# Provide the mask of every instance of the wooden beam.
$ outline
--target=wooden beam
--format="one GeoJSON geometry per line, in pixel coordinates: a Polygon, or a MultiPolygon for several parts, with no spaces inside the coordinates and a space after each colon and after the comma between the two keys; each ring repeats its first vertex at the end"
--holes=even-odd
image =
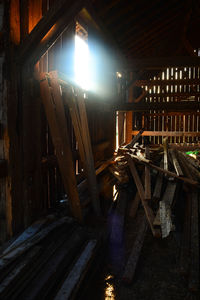
{"type": "Polygon", "coordinates": [[[133,279],[136,269],[137,264],[140,256],[141,251],[144,241],[145,236],[147,229],[147,222],[145,217],[144,215],[142,220],[141,220],[139,229],[137,233],[136,238],[134,242],[133,247],[130,254],[127,262],[125,268],[124,273],[122,277],[122,279],[125,283],[130,284],[133,279]]]}
{"type": "Polygon", "coordinates": [[[85,155],[87,164],[88,182],[90,186],[90,188],[93,206],[94,210],[97,215],[100,215],[100,206],[99,195],[97,185],[95,170],[94,165],[94,161],[91,144],[90,134],[88,124],[87,114],[85,105],[85,101],[83,97],[83,94],[78,91],[77,89],[77,103],[79,111],[79,115],[81,127],[81,134],[85,151],[85,155]]]}
{"type": "MultiPolygon", "coordinates": [[[[180,92],[174,93],[149,93],[148,91],[148,94],[144,96],[147,97],[161,97],[159,98],[166,97],[176,97],[185,99],[193,96],[200,97],[200,93],[198,92],[192,91],[188,93],[187,92],[183,93],[178,93],[180,92]]],[[[153,84],[152,85],[153,87],[153,84]]]]}
{"type": "Polygon", "coordinates": [[[164,68],[175,67],[188,67],[199,66],[200,64],[200,57],[184,56],[174,56],[169,57],[154,57],[139,59],[129,60],[126,69],[131,70],[139,69],[156,70],[160,70],[164,68]]]}
{"type": "Polygon", "coordinates": [[[175,170],[177,175],[179,176],[183,176],[183,172],[178,161],[175,150],[174,149],[170,149],[169,152],[171,156],[173,164],[175,170]]]}
{"type": "MultiPolygon", "coordinates": [[[[180,137],[189,136],[193,137],[196,136],[200,136],[200,132],[183,132],[167,131],[144,131],[142,134],[142,136],[173,136],[177,137],[182,136],[180,137]]],[[[136,136],[138,133],[138,131],[132,131],[132,135],[136,136]]]]}
{"type": "Polygon", "coordinates": [[[154,236],[157,236],[158,233],[156,231],[153,225],[153,221],[155,217],[152,209],[149,207],[148,203],[149,202],[145,200],[145,194],[144,189],[139,176],[134,162],[129,155],[128,157],[127,155],[128,162],[130,169],[132,175],[136,185],[142,204],[144,208],[145,213],[152,232],[154,236]]]}
{"type": "Polygon", "coordinates": [[[18,63],[23,64],[28,60],[30,62],[34,65],[38,60],[46,51],[52,44],[56,39],[62,32],[70,23],[78,13],[82,9],[84,1],[82,0],[75,1],[69,0],[71,1],[61,0],[62,1],[54,2],[53,6],[47,12],[34,28],[28,36],[21,45],[16,55],[16,60],[17,58],[18,63]]]}
{"type": "Polygon", "coordinates": [[[199,183],[196,181],[195,180],[184,177],[180,177],[176,174],[170,171],[164,170],[164,169],[157,166],[151,163],[144,160],[139,160],[141,159],[136,156],[130,155],[126,155],[127,157],[127,161],[129,158],[129,156],[133,159],[142,164],[146,165],[146,164],[153,168],[154,169],[162,173],[167,175],[167,176],[176,178],[180,180],[193,186],[199,186],[199,183]]]}
{"type": "Polygon", "coordinates": [[[115,105],[114,109],[117,111],[126,111],[143,112],[151,110],[163,110],[177,112],[185,111],[190,112],[195,112],[200,109],[200,102],[192,101],[181,101],[179,102],[166,102],[162,103],[157,102],[145,103],[125,103],[117,105],[115,105]]]}
{"type": "Polygon", "coordinates": [[[73,214],[80,222],[82,219],[82,215],[79,197],[77,187],[72,155],[70,146],[70,142],[67,129],[67,123],[65,117],[64,108],[59,85],[53,80],[51,80],[51,84],[53,89],[51,91],[47,80],[44,74],[41,74],[41,79],[40,83],[41,91],[41,95],[44,106],[45,111],[51,134],[53,142],[55,148],[59,166],[65,189],[69,197],[70,205],[73,214]]]}
{"type": "Polygon", "coordinates": [[[139,86],[137,87],[146,86],[158,86],[175,85],[200,85],[200,79],[170,79],[168,80],[136,80],[133,82],[133,86],[139,86]]]}

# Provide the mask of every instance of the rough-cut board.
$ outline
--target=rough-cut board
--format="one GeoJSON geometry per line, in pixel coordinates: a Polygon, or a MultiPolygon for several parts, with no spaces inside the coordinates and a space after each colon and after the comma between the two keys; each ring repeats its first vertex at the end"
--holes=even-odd
{"type": "Polygon", "coordinates": [[[64,110],[63,101],[61,96],[60,87],[57,83],[55,79],[51,79],[52,88],[49,85],[45,74],[41,74],[40,89],[41,87],[41,96],[50,130],[52,139],[56,153],[61,174],[66,192],[69,197],[71,210],[75,218],[77,218],[80,222],[82,219],[82,215],[76,180],[70,143],[65,115],[64,110]]]}
{"type": "MultiPolygon", "coordinates": [[[[142,134],[142,136],[171,136],[182,137],[186,136],[185,137],[189,136],[193,137],[191,136],[200,136],[200,132],[185,132],[169,131],[144,131],[142,134]]],[[[140,132],[138,131],[132,131],[132,135],[134,135],[134,136],[138,134],[140,132]]]]}
{"type": "Polygon", "coordinates": [[[167,187],[164,193],[164,195],[162,199],[159,203],[160,218],[162,235],[163,238],[167,237],[172,229],[171,210],[171,206],[174,198],[177,185],[177,183],[173,182],[168,182],[167,187]]]}
{"type": "Polygon", "coordinates": [[[33,246],[40,242],[43,238],[44,238],[52,231],[60,226],[64,224],[70,224],[74,221],[72,219],[68,217],[65,217],[51,224],[36,234],[30,239],[29,240],[24,242],[24,243],[12,251],[7,254],[6,254],[1,258],[0,259],[0,271],[2,271],[9,263],[13,261],[22,254],[24,253],[33,246]]]}
{"type": "Polygon", "coordinates": [[[92,151],[90,135],[88,124],[87,114],[85,105],[85,101],[83,97],[83,93],[77,90],[77,103],[79,111],[79,115],[81,126],[81,134],[85,151],[85,155],[87,164],[88,184],[91,185],[89,189],[91,193],[92,201],[94,210],[97,215],[100,215],[100,205],[99,196],[95,172],[93,155],[92,151]]]}
{"type": "Polygon", "coordinates": [[[168,139],[166,136],[163,141],[164,155],[164,169],[166,170],[170,169],[169,168],[168,164],[169,166],[168,159],[168,139]]]}
{"type": "Polygon", "coordinates": [[[90,240],[87,245],[83,251],[81,255],[75,264],[73,268],[64,282],[60,290],[57,295],[56,294],[55,300],[63,300],[72,299],[71,297],[74,290],[77,285],[80,284],[82,274],[87,267],[92,257],[92,256],[97,244],[97,240],[90,240]]]}
{"type": "MultiPolygon", "coordinates": [[[[158,172],[155,186],[153,194],[153,200],[156,201],[160,200],[162,188],[163,180],[163,174],[159,172],[158,172]]],[[[163,159],[160,164],[161,169],[163,166],[163,159]]]]}
{"type": "Polygon", "coordinates": [[[134,242],[134,244],[127,262],[122,279],[125,283],[129,284],[132,282],[135,272],[136,268],[140,255],[142,247],[144,242],[145,234],[147,230],[147,224],[146,217],[144,216],[140,224],[139,230],[138,230],[136,238],[134,242]]]}
{"type": "Polygon", "coordinates": [[[183,176],[183,172],[181,168],[178,160],[176,156],[176,153],[174,149],[170,149],[169,153],[170,153],[172,159],[173,165],[177,175],[179,176],[183,176]]]}
{"type": "Polygon", "coordinates": [[[144,189],[138,174],[135,164],[132,159],[128,156],[127,157],[131,173],[135,182],[137,189],[141,199],[142,205],[143,205],[146,216],[151,229],[154,236],[159,237],[160,235],[160,234],[153,226],[153,221],[155,217],[153,212],[151,208],[149,207],[148,203],[149,202],[145,200],[145,194],[144,189]]]}
{"type": "Polygon", "coordinates": [[[132,148],[134,145],[139,139],[142,135],[142,134],[144,131],[142,128],[135,137],[134,135],[134,137],[129,144],[126,145],[125,148],[132,148]]]}
{"type": "Polygon", "coordinates": [[[154,169],[162,173],[168,175],[166,176],[173,177],[179,179],[179,180],[194,186],[198,186],[199,185],[198,181],[195,181],[195,180],[184,177],[179,177],[177,174],[167,170],[164,170],[164,169],[157,166],[144,160],[140,160],[137,156],[133,155],[130,155],[130,157],[131,157],[135,160],[145,165],[147,164],[148,165],[154,169]]]}

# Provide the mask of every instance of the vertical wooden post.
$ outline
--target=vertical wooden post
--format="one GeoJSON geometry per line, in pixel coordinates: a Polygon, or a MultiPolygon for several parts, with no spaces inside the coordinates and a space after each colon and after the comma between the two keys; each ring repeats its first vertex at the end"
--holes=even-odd
{"type": "MultiPolygon", "coordinates": [[[[131,110],[130,112],[126,112],[126,144],[128,144],[132,139],[133,122],[133,113],[131,110]]],[[[128,102],[133,102],[133,89],[132,85],[129,89],[129,93],[128,102]]],[[[133,73],[131,72],[130,76],[130,80],[134,79],[133,78],[133,73]]]]}
{"type": "Polygon", "coordinates": [[[79,115],[81,123],[82,133],[83,142],[85,150],[85,154],[87,163],[88,181],[88,182],[90,189],[92,200],[94,210],[97,215],[100,215],[100,206],[98,190],[97,186],[95,170],[94,166],[94,162],[92,150],[91,143],[90,135],[88,125],[87,114],[85,106],[85,102],[82,94],[78,91],[77,96],[77,100],[79,111],[79,115]]]}

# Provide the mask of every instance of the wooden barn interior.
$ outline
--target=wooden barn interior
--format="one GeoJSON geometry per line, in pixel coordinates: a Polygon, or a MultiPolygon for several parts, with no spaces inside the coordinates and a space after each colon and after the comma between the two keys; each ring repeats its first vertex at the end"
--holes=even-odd
{"type": "Polygon", "coordinates": [[[199,275],[200,157],[200,2],[196,0],[89,0],[0,0],[0,9],[0,300],[67,299],[143,300],[199,299],[200,279],[199,275]]]}

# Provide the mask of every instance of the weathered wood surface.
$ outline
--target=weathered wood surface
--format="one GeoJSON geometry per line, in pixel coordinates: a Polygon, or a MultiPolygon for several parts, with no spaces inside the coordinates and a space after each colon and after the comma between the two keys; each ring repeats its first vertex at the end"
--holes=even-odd
{"type": "MultiPolygon", "coordinates": [[[[152,199],[155,201],[159,201],[161,196],[163,181],[163,174],[164,173],[158,172],[155,186],[152,199]]],[[[163,159],[160,163],[160,168],[163,168],[163,159]]]]}
{"type": "Polygon", "coordinates": [[[79,115],[81,124],[82,132],[83,145],[84,145],[87,164],[88,178],[88,183],[90,186],[91,195],[92,199],[93,207],[96,214],[99,215],[101,214],[100,204],[99,195],[96,178],[95,170],[94,166],[94,162],[91,144],[90,134],[88,126],[88,122],[87,115],[84,98],[83,99],[83,94],[77,91],[77,103],[79,110],[79,115]]]}
{"type": "MultiPolygon", "coordinates": [[[[44,226],[47,221],[48,223],[48,217],[37,221],[30,226],[8,247],[4,250],[2,254],[4,255],[11,251],[15,248],[17,247],[25,241],[32,237],[44,226]]],[[[50,221],[50,218],[49,219],[50,221]]]]}
{"type": "MultiPolygon", "coordinates": [[[[181,137],[192,136],[190,137],[195,136],[200,136],[200,133],[198,132],[183,132],[179,131],[181,132],[171,131],[143,131],[142,136],[172,136],[181,137]]],[[[137,134],[140,132],[136,131],[132,131],[132,135],[137,136],[137,134]]]]}
{"type": "Polygon", "coordinates": [[[179,176],[183,176],[184,175],[178,160],[176,154],[175,150],[174,149],[170,149],[169,153],[170,153],[172,159],[173,165],[177,175],[179,176]]]}
{"type": "Polygon", "coordinates": [[[55,300],[63,300],[72,299],[72,295],[76,286],[79,285],[82,278],[82,274],[87,267],[90,261],[95,250],[97,244],[97,240],[92,240],[90,241],[89,241],[78,260],[77,261],[68,276],[66,280],[65,280],[55,298],[55,300]]]}
{"type": "Polygon", "coordinates": [[[47,262],[43,267],[43,268],[39,270],[37,276],[33,278],[29,285],[23,293],[23,298],[32,300],[42,298],[47,298],[51,295],[52,289],[62,278],[61,278],[60,274],[64,273],[64,271],[76,257],[80,250],[79,250],[84,244],[85,240],[85,236],[82,230],[76,230],[69,238],[67,235],[61,246],[57,250],[50,258],[47,262]]]}
{"type": "Polygon", "coordinates": [[[44,74],[41,77],[40,88],[41,86],[41,95],[45,110],[53,142],[55,148],[59,166],[61,173],[66,192],[69,197],[71,210],[74,216],[80,221],[82,221],[82,215],[76,180],[74,167],[73,162],[72,155],[68,133],[67,124],[65,116],[63,102],[62,97],[60,91],[60,87],[57,82],[55,78],[51,78],[51,83],[52,87],[51,89],[46,78],[44,74]]]}
{"type": "Polygon", "coordinates": [[[135,182],[137,189],[141,199],[142,205],[143,205],[146,216],[151,229],[154,236],[159,236],[159,232],[156,231],[153,225],[153,221],[155,217],[152,209],[149,207],[148,203],[149,202],[145,200],[145,194],[144,189],[138,174],[135,164],[132,159],[128,156],[127,157],[131,173],[135,182]]]}
{"type": "Polygon", "coordinates": [[[1,272],[4,268],[6,268],[8,264],[12,262],[18,257],[22,254],[24,253],[33,246],[39,242],[44,238],[52,231],[56,228],[64,224],[70,224],[72,223],[72,219],[68,217],[65,217],[51,224],[36,234],[31,238],[26,241],[15,249],[15,248],[7,254],[0,258],[0,268],[1,272]]]}
{"type": "Polygon", "coordinates": [[[135,272],[136,268],[140,255],[141,251],[144,241],[145,236],[147,229],[147,224],[146,217],[144,216],[140,224],[139,229],[130,254],[123,274],[122,279],[125,283],[129,284],[132,282],[135,272]]]}
{"type": "Polygon", "coordinates": [[[169,167],[168,156],[168,139],[166,136],[163,141],[164,155],[164,169],[168,171],[169,167]]]}
{"type": "Polygon", "coordinates": [[[126,145],[125,148],[130,148],[134,147],[134,145],[139,139],[142,135],[144,131],[144,129],[142,129],[137,133],[138,134],[134,136],[134,137],[129,144],[126,145]]]}
{"type": "Polygon", "coordinates": [[[164,195],[162,199],[159,203],[160,219],[161,225],[162,237],[164,238],[168,236],[173,227],[171,216],[171,205],[172,205],[176,190],[177,184],[176,182],[168,182],[167,185],[164,195]]]}
{"type": "Polygon", "coordinates": [[[176,174],[172,172],[159,167],[151,163],[146,162],[143,160],[139,160],[137,156],[130,155],[130,157],[131,157],[137,161],[145,165],[146,164],[150,166],[152,168],[160,172],[169,176],[169,177],[173,177],[185,182],[186,183],[187,183],[194,186],[198,186],[199,183],[196,181],[195,180],[184,177],[180,177],[176,174]]]}

